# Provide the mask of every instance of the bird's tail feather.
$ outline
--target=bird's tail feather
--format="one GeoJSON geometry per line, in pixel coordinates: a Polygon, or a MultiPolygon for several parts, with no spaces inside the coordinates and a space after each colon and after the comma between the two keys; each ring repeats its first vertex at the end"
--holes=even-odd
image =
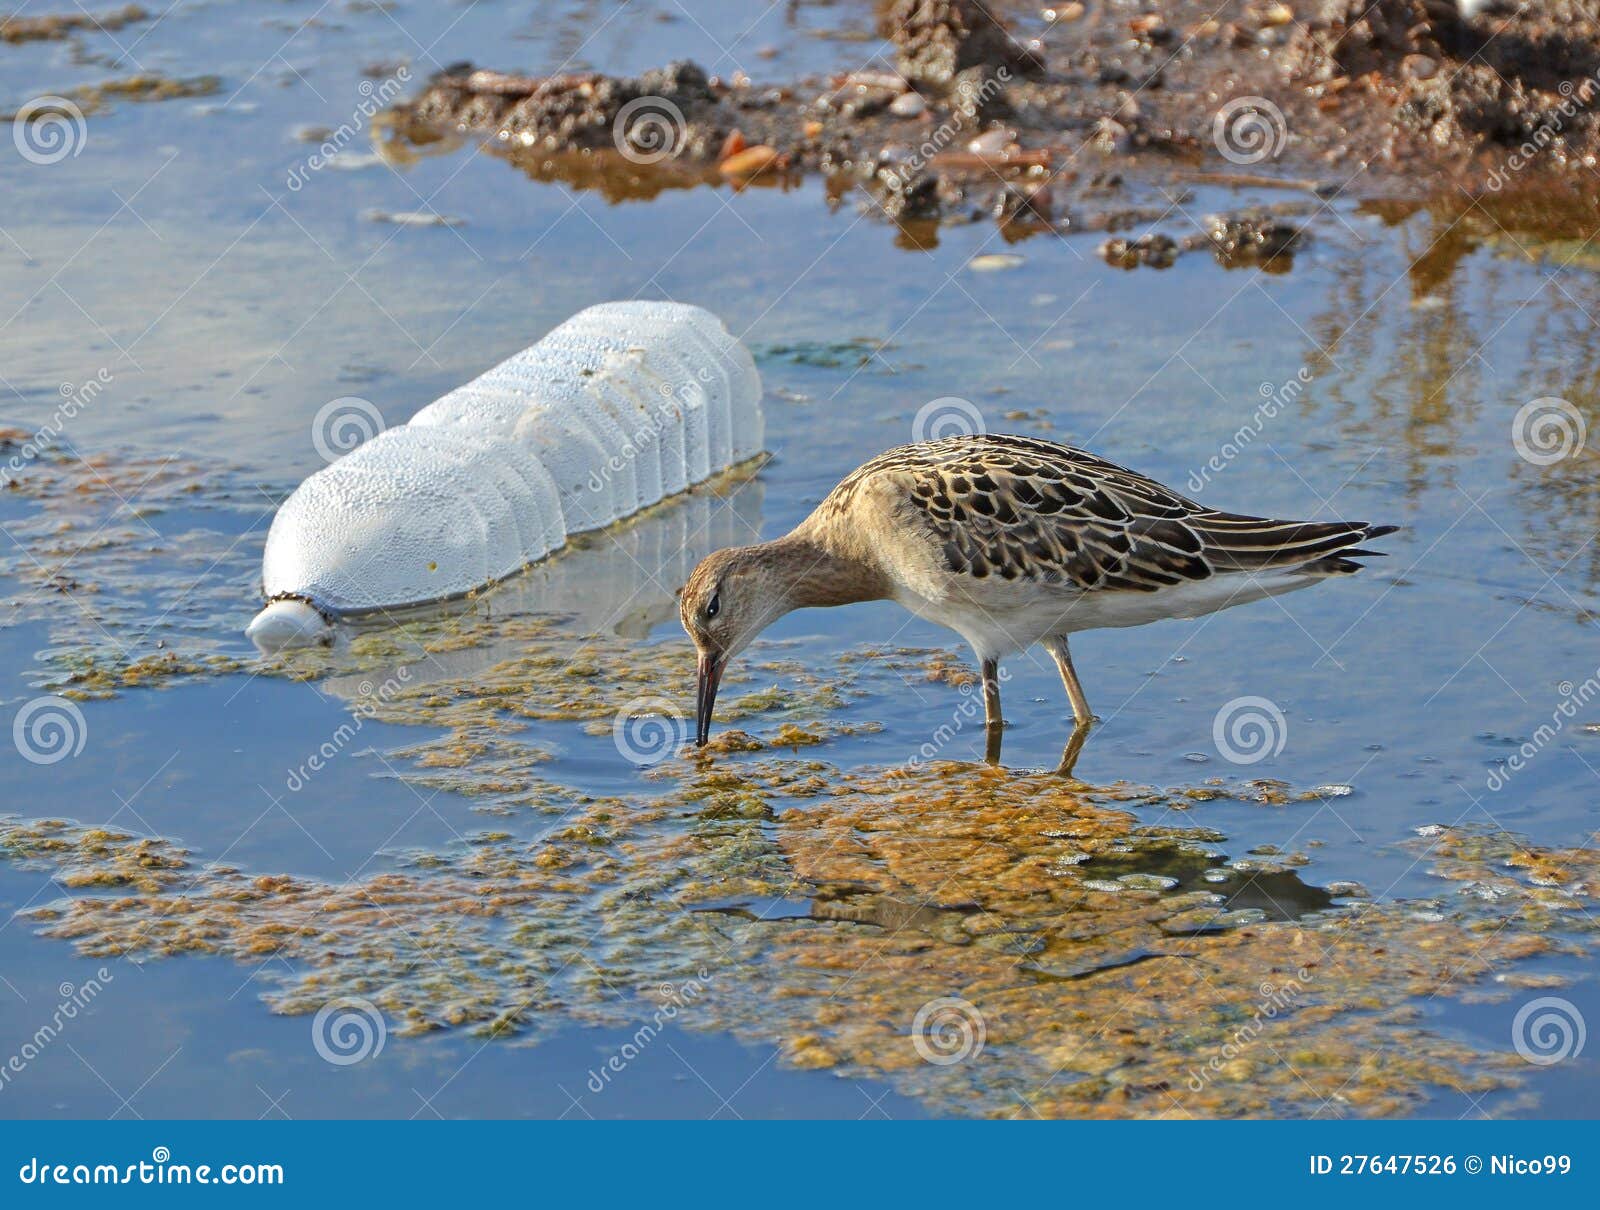
{"type": "Polygon", "coordinates": [[[1205,555],[1216,566],[1236,571],[1305,570],[1312,573],[1359,570],[1353,558],[1379,556],[1383,553],[1364,549],[1358,544],[1396,531],[1397,525],[1373,525],[1363,522],[1297,522],[1219,514],[1191,523],[1200,533],[1205,555]]]}

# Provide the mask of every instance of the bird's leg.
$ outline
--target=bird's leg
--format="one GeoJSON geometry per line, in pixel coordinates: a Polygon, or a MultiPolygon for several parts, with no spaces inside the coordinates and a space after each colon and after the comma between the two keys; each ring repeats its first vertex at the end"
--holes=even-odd
{"type": "Polygon", "coordinates": [[[1072,776],[1075,765],[1094,720],[1071,659],[1067,636],[1061,635],[1048,638],[1046,645],[1056,663],[1073,710],[1074,728],[1064,748],[1057,772],[1064,776],[1072,776]]]}
{"type": "Polygon", "coordinates": [[[986,761],[995,765],[999,760],[1003,725],[1001,715],[998,668],[998,661],[994,659],[984,659],[981,664],[981,672],[986,718],[986,761]]]}
{"type": "Polygon", "coordinates": [[[984,659],[981,665],[981,674],[987,727],[994,728],[1002,725],[998,664],[997,659],[984,659]]]}
{"type": "Polygon", "coordinates": [[[1046,645],[1057,665],[1073,710],[1074,719],[1080,728],[1094,722],[1094,716],[1089,707],[1086,696],[1079,682],[1072,662],[1066,635],[1059,635],[1047,639],[1046,645]]]}

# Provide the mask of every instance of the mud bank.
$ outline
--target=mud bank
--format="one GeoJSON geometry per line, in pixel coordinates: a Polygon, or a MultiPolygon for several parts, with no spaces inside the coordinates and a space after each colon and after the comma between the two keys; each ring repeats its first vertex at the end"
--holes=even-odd
{"type": "MultiPolygon", "coordinates": [[[[1188,183],[1285,187],[1309,193],[1308,213],[1335,197],[1420,197],[1459,187],[1471,194],[1497,193],[1513,176],[1567,174],[1595,165],[1600,144],[1600,0],[1558,0],[1516,12],[1488,7],[1463,20],[1451,0],[1310,0],[1222,5],[1069,3],[1053,8],[994,5],[1005,25],[972,0],[896,0],[876,5],[883,44],[862,51],[859,69],[825,77],[763,84],[738,73],[721,79],[686,61],[626,78],[588,72],[542,77],[457,65],[435,76],[418,96],[394,111],[390,134],[420,145],[464,132],[488,136],[506,158],[539,180],[561,180],[620,201],[706,184],[787,187],[814,173],[834,203],[855,191],[914,240],[932,240],[939,224],[997,220],[1018,238],[1043,231],[1118,231],[1150,223],[1181,202],[1188,183]]],[[[1270,264],[1293,253],[1300,232],[1257,214],[1221,217],[1195,246],[1212,246],[1224,263],[1270,264]]],[[[1107,246],[1105,256],[1117,264],[1164,264],[1184,249],[1181,235],[1170,247],[1107,246]]]]}

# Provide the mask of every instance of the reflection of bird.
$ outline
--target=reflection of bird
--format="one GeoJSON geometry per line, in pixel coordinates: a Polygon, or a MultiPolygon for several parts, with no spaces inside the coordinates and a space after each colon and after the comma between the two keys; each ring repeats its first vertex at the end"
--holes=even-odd
{"type": "Polygon", "coordinates": [[[997,758],[1000,720],[998,661],[1004,656],[1043,643],[1058,665],[1076,719],[1075,741],[1092,718],[1068,652],[1068,636],[1075,631],[1202,615],[1358,570],[1359,543],[1395,529],[1358,522],[1294,522],[1221,512],[1194,502],[1139,474],[1075,448],[1021,436],[957,436],[890,450],[853,471],[793,532],[772,542],[717,551],[698,564],[681,596],[680,615],[699,652],[697,743],[707,738],[718,684],[728,661],[776,619],[796,608],[889,599],[964,636],[980,661],[991,759],[997,758]]]}

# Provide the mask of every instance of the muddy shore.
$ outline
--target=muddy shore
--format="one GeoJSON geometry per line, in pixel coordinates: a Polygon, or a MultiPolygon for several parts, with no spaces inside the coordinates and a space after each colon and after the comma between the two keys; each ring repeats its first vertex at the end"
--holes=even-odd
{"type": "Polygon", "coordinates": [[[896,225],[911,243],[935,241],[941,224],[997,220],[1011,239],[1044,232],[1105,231],[1101,252],[1112,264],[1164,266],[1182,251],[1208,247],[1222,263],[1283,267],[1304,239],[1308,218],[1337,197],[1363,201],[1494,195],[1511,186],[1591,194],[1600,152],[1600,0],[1481,7],[1464,19],[1453,0],[1258,0],[1229,4],[1070,2],[1051,8],[992,3],[995,19],[975,0],[889,0],[876,6],[887,48],[847,74],[778,82],[714,76],[684,61],[626,79],[587,71],[543,78],[460,63],[439,74],[392,114],[391,132],[415,146],[465,134],[477,136],[537,180],[561,180],[620,201],[703,184],[791,187],[806,176],[821,176],[831,202],[851,197],[896,225]],[[1193,183],[1285,188],[1302,196],[1268,210],[1206,218],[1197,233],[1114,238],[1170,214],[1193,183]]]}

